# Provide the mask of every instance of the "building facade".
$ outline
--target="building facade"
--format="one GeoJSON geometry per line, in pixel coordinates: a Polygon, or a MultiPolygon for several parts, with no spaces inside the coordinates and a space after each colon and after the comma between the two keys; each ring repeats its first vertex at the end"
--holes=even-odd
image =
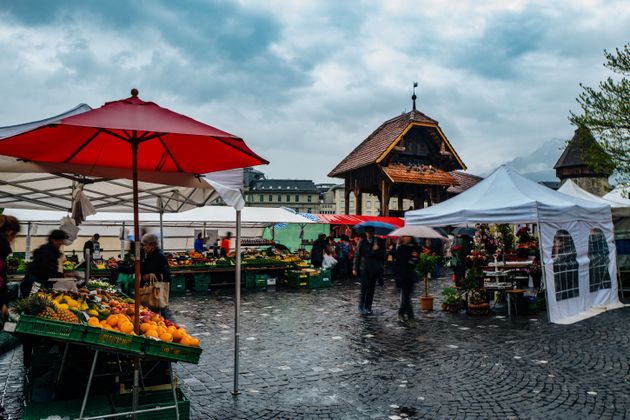
{"type": "Polygon", "coordinates": [[[299,213],[320,213],[320,193],[312,180],[266,179],[260,179],[251,181],[249,187],[244,193],[246,205],[254,207],[283,207],[290,208],[299,213]]]}

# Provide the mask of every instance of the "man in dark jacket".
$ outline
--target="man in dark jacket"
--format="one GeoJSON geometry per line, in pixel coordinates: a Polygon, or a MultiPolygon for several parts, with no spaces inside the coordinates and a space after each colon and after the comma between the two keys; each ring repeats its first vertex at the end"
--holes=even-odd
{"type": "Polygon", "coordinates": [[[48,238],[48,242],[37,249],[33,255],[33,259],[27,268],[24,279],[20,285],[20,289],[22,297],[27,297],[30,293],[32,287],[35,282],[40,283],[43,288],[48,288],[52,287],[51,283],[47,280],[51,278],[57,278],[64,277],[63,273],[59,271],[59,259],[62,255],[60,248],[68,238],[67,233],[60,229],[56,229],[51,232],[48,238]]]}
{"type": "MultiPolygon", "coordinates": [[[[147,285],[153,276],[154,281],[171,283],[171,277],[170,270],[167,259],[158,246],[158,239],[156,235],[148,233],[143,236],[141,241],[143,248],[144,256],[141,255],[141,275],[142,285],[147,285]]],[[[154,312],[162,315],[164,318],[174,322],[175,321],[167,306],[163,308],[149,308],[154,312]]],[[[167,290],[167,296],[170,296],[170,290],[167,290]]]]}
{"type": "Polygon", "coordinates": [[[419,257],[419,248],[414,244],[412,236],[402,236],[401,243],[396,250],[395,258],[396,270],[401,290],[400,306],[398,312],[398,317],[401,322],[409,321],[413,323],[414,317],[413,308],[411,302],[411,295],[416,278],[416,274],[415,270],[419,257]]]}
{"type": "Polygon", "coordinates": [[[361,290],[358,309],[361,314],[372,314],[372,304],[376,283],[382,274],[384,267],[385,252],[386,252],[384,241],[374,236],[374,229],[369,225],[365,230],[365,237],[360,240],[355,250],[353,264],[353,274],[355,277],[360,274],[361,286],[361,290]]]}
{"type": "Polygon", "coordinates": [[[326,240],[326,235],[322,233],[318,235],[318,239],[314,241],[311,252],[311,262],[313,266],[317,268],[321,268],[324,257],[324,249],[327,245],[326,240]]]}

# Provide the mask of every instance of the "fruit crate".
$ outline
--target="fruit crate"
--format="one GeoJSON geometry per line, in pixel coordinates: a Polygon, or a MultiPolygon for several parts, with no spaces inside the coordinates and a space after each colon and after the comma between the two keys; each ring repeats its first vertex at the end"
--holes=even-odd
{"type": "Polygon", "coordinates": [[[266,274],[256,274],[255,277],[255,287],[258,288],[262,288],[267,287],[267,281],[268,275],[266,274]]]}
{"type": "Polygon", "coordinates": [[[293,288],[308,287],[309,283],[309,274],[301,270],[296,270],[294,271],[287,271],[288,281],[288,285],[293,288]]]}
{"type": "MultiPolygon", "coordinates": [[[[73,399],[75,400],[43,402],[28,404],[24,408],[20,417],[24,420],[34,420],[47,419],[50,417],[61,418],[69,418],[73,419],[78,418],[81,410],[82,403],[82,399],[73,399]]],[[[96,417],[111,414],[113,414],[113,409],[111,404],[106,396],[92,395],[88,397],[84,417],[96,417]]]]}
{"type": "Polygon", "coordinates": [[[86,334],[83,341],[87,343],[94,344],[103,347],[134,353],[141,353],[145,343],[146,339],[140,336],[134,336],[120,332],[107,330],[95,327],[86,327],[86,334]]]}
{"type": "Polygon", "coordinates": [[[245,281],[245,287],[248,288],[255,288],[256,286],[256,273],[251,271],[243,271],[241,274],[245,281]]]}
{"type": "Polygon", "coordinates": [[[202,273],[193,274],[193,290],[197,292],[207,292],[209,288],[210,282],[210,274],[206,272],[202,273]]]}
{"type": "Polygon", "coordinates": [[[171,278],[170,288],[170,292],[173,293],[185,293],[186,289],[186,277],[183,275],[173,275],[171,278]]]}
{"type": "Polygon", "coordinates": [[[158,358],[186,362],[196,364],[198,363],[202,350],[200,347],[193,347],[151,339],[147,339],[144,351],[146,355],[158,358]]]}
{"type": "MultiPolygon", "coordinates": [[[[138,410],[170,406],[174,404],[172,390],[159,391],[139,393],[138,410]]],[[[122,394],[120,395],[112,395],[111,399],[112,401],[113,413],[121,413],[131,411],[132,401],[132,394],[122,394]]],[[[176,412],[174,407],[170,409],[139,414],[135,417],[139,420],[168,420],[176,418],[176,412]]],[[[182,420],[190,419],[190,401],[179,388],[176,389],[178,404],[179,418],[182,420]]],[[[132,418],[132,414],[127,416],[119,416],[113,418],[117,420],[132,418]]]]}
{"type": "Polygon", "coordinates": [[[331,269],[320,269],[318,273],[312,273],[309,277],[309,282],[308,287],[311,289],[321,288],[326,287],[330,287],[332,283],[331,282],[331,269]]]}
{"type": "Polygon", "coordinates": [[[21,315],[16,327],[16,332],[47,337],[67,341],[81,342],[87,327],[81,324],[73,324],[60,321],[46,319],[29,315],[21,315]]]}

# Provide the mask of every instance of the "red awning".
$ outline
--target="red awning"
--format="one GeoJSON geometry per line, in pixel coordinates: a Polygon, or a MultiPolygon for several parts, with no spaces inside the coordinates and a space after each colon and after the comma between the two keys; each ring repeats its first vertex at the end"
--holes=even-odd
{"type": "Polygon", "coordinates": [[[325,223],[333,225],[342,225],[353,226],[359,223],[367,221],[377,221],[392,224],[398,228],[404,226],[404,219],[397,217],[368,216],[364,215],[344,215],[322,214],[315,214],[321,223],[325,223]]]}

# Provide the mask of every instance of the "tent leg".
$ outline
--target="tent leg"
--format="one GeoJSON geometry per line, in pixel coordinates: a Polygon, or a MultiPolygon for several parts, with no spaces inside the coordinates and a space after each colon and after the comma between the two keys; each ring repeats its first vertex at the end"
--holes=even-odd
{"type": "Polygon", "coordinates": [[[88,382],[86,388],[85,394],[83,399],[80,413],[79,418],[83,418],[83,416],[87,402],[88,397],[90,390],[93,377],[98,356],[99,350],[95,350],[94,358],[92,364],[90,373],[88,378],[88,382]]]}
{"type": "Polygon", "coordinates": [[[235,319],[234,342],[234,380],[232,394],[237,395],[240,393],[239,388],[239,345],[240,333],[239,329],[240,315],[240,300],[241,278],[241,211],[236,209],[236,244],[235,289],[235,319]]]}

